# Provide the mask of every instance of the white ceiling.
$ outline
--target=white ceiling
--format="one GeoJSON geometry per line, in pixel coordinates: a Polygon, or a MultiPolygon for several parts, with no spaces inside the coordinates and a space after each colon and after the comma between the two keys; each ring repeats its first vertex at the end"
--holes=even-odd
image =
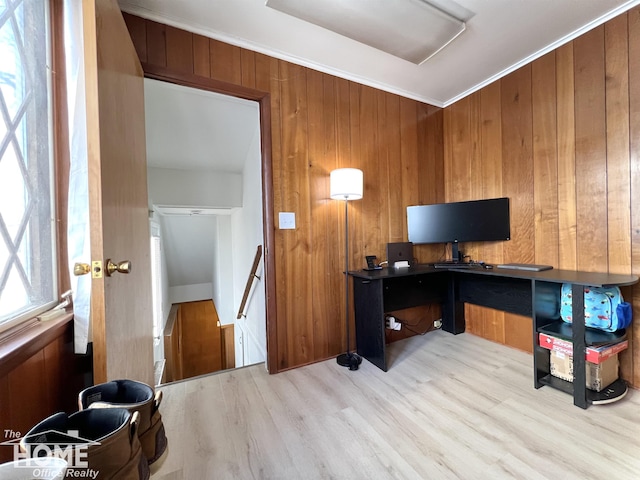
{"type": "Polygon", "coordinates": [[[259,135],[259,105],[255,102],[201,90],[145,78],[144,82],[147,165],[155,167],[188,170],[214,170],[219,172],[242,173],[253,140],[259,135]]]}
{"type": "MultiPolygon", "coordinates": [[[[640,0],[456,0],[431,0],[441,7],[467,10],[472,13],[464,32],[450,44],[423,64],[417,65],[325,29],[267,7],[264,0],[118,0],[124,11],[312,68],[407,97],[439,106],[446,106],[639,3],[640,0]]],[[[403,2],[407,0],[350,0],[360,2],[403,2]]],[[[323,0],[299,0],[318,3],[323,0]]]]}

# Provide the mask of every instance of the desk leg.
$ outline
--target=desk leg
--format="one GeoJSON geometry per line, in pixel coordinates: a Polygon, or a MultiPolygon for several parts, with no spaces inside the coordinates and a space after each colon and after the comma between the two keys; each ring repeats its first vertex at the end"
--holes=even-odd
{"type": "Polygon", "coordinates": [[[463,333],[465,330],[465,324],[464,303],[459,301],[458,287],[453,274],[449,274],[448,279],[447,293],[445,301],[442,305],[442,329],[450,333],[457,334],[463,333]]]}
{"type": "Polygon", "coordinates": [[[353,277],[354,300],[356,331],[357,353],[384,371],[387,371],[385,333],[385,324],[383,300],[382,280],[370,280],[353,277]]]}
{"type": "Polygon", "coordinates": [[[585,351],[585,329],[584,306],[584,286],[572,284],[572,316],[573,314],[572,327],[573,357],[573,372],[574,376],[573,387],[573,392],[574,404],[586,410],[587,406],[585,351]]]}

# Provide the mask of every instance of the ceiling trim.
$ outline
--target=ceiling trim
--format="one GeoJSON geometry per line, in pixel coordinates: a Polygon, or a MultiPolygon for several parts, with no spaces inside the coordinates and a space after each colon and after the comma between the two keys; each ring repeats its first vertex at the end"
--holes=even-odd
{"type": "Polygon", "coordinates": [[[631,0],[626,3],[614,9],[580,28],[533,54],[527,57],[469,89],[454,97],[444,102],[443,107],[447,107],[507,75],[571,41],[593,29],[603,24],[609,20],[627,11],[640,4],[640,0],[631,0]]]}

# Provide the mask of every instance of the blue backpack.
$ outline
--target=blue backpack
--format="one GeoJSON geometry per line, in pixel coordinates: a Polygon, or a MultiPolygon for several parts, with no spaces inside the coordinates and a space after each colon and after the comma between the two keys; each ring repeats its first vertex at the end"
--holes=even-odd
{"type": "MultiPolygon", "coordinates": [[[[585,326],[600,329],[605,331],[612,332],[628,327],[632,320],[632,310],[631,306],[628,302],[624,302],[619,287],[584,287],[585,326]]],[[[571,284],[562,284],[561,297],[560,315],[565,322],[572,323],[572,291],[571,284]]]]}

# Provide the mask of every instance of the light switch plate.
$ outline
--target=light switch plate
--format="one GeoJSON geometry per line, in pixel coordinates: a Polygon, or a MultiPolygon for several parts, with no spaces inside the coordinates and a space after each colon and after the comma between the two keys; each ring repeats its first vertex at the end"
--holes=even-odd
{"type": "Polygon", "coordinates": [[[295,229],[295,212],[279,212],[279,229],[295,229]]]}

